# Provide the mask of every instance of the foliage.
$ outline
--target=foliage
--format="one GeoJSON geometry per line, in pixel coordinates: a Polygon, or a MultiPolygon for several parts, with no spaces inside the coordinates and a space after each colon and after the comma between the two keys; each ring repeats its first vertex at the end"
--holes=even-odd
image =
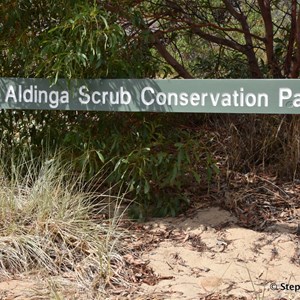
{"type": "MultiPolygon", "coordinates": [[[[168,214],[175,215],[188,206],[189,200],[182,189],[188,184],[192,183],[197,185],[212,180],[217,171],[214,160],[209,156],[209,150],[202,141],[202,134],[188,129],[181,128],[178,124],[184,124],[185,120],[179,115],[173,115],[114,113],[74,113],[63,114],[59,112],[23,112],[11,112],[11,122],[3,132],[2,139],[2,145],[8,154],[3,158],[9,166],[11,160],[27,153],[27,160],[44,152],[54,151],[58,148],[66,149],[64,159],[72,162],[78,171],[85,169],[85,177],[87,181],[96,176],[107,176],[107,184],[114,186],[123,193],[128,192],[131,199],[135,199],[135,203],[132,207],[132,217],[139,219],[143,219],[150,215],[162,216],[168,214]]],[[[2,118],[6,119],[7,114],[3,113],[2,118]]],[[[94,189],[100,189],[95,184],[94,189]]]]}
{"type": "MultiPolygon", "coordinates": [[[[198,78],[299,78],[300,60],[300,44],[299,39],[300,5],[296,0],[284,1],[178,0],[148,1],[126,0],[99,1],[95,0],[61,1],[4,0],[0,4],[0,76],[25,77],[71,78],[168,78],[173,77],[198,78]]],[[[24,155],[24,150],[28,149],[28,157],[47,149],[66,148],[70,152],[66,159],[75,158],[77,170],[85,166],[87,179],[98,173],[104,165],[111,186],[122,181],[122,189],[131,191],[131,197],[136,200],[136,217],[143,218],[150,213],[158,215],[178,213],[182,204],[188,203],[181,197],[185,182],[192,178],[199,182],[199,169],[205,168],[207,181],[212,180],[216,172],[213,156],[201,140],[201,134],[182,128],[183,117],[159,117],[154,115],[44,111],[39,112],[23,111],[14,112],[0,111],[1,139],[7,150],[17,155],[24,155]]],[[[295,120],[264,118],[256,117],[234,131],[234,124],[228,130],[229,137],[238,142],[235,148],[245,152],[231,151],[231,168],[239,165],[237,158],[246,157],[254,164],[264,163],[267,157],[272,162],[272,151],[287,151],[297,161],[292,169],[297,170],[298,155],[289,130],[298,134],[297,124],[295,120]],[[244,136],[252,136],[248,144],[244,142],[244,136]],[[265,124],[260,131],[255,128],[260,124],[265,124]]],[[[7,163],[12,159],[8,154],[7,163]]],[[[190,116],[195,121],[198,116],[190,116]]]]}
{"type": "Polygon", "coordinates": [[[115,20],[114,16],[99,6],[96,1],[36,1],[22,0],[20,1],[4,1],[0,6],[0,14],[2,34],[0,40],[2,51],[0,73],[2,77],[31,77],[68,78],[137,77],[150,76],[158,66],[156,62],[151,59],[150,50],[139,44],[129,42],[125,40],[125,31],[115,20]]]}
{"type": "Polygon", "coordinates": [[[88,177],[94,176],[104,164],[106,169],[107,179],[112,184],[120,182],[124,190],[129,191],[136,202],[131,211],[134,218],[143,219],[150,215],[163,216],[169,214],[174,216],[187,206],[189,202],[182,189],[187,183],[194,181],[196,185],[200,183],[199,165],[207,165],[207,178],[202,178],[202,182],[206,180],[210,181],[217,171],[214,161],[207,156],[207,149],[201,142],[201,136],[179,128],[172,130],[174,118],[170,118],[161,125],[160,117],[153,116],[149,117],[133,114],[128,119],[113,113],[109,118],[101,118],[94,126],[83,132],[72,131],[66,135],[64,145],[72,149],[71,153],[77,160],[78,167],[86,166],[88,177]],[[100,137],[95,140],[95,136],[100,137]]]}
{"type": "Polygon", "coordinates": [[[141,77],[174,76],[178,75],[185,78],[208,77],[200,71],[207,66],[207,60],[214,59],[214,68],[223,69],[218,75],[226,78],[251,76],[257,78],[261,77],[276,78],[282,77],[295,78],[299,77],[300,59],[299,29],[300,15],[300,4],[295,0],[289,1],[268,1],[194,0],[190,1],[184,0],[145,1],[129,0],[98,1],[94,0],[84,1],[34,1],[28,0],[10,1],[4,0],[0,5],[0,27],[1,33],[0,44],[2,49],[1,64],[1,76],[40,76],[73,78],[78,77],[93,78],[106,77],[141,77]],[[236,57],[241,69],[234,67],[232,73],[231,65],[237,64],[236,57]]]}
{"type": "MultiPolygon", "coordinates": [[[[203,57],[205,61],[210,52],[221,61],[226,62],[227,58],[232,57],[230,61],[234,63],[234,58],[238,57],[243,70],[248,69],[247,73],[253,78],[295,78],[299,77],[300,61],[300,42],[299,38],[300,10],[300,5],[297,0],[287,1],[262,1],[200,0],[183,0],[143,1],[129,0],[124,2],[132,9],[128,10],[120,9],[122,1],[114,0],[106,7],[110,11],[120,15],[127,20],[126,27],[131,26],[131,30],[128,35],[130,39],[140,39],[148,32],[148,37],[152,42],[152,47],[157,50],[157,55],[161,57],[174,69],[175,73],[184,78],[203,77],[194,66],[194,59],[203,57]],[[139,16],[139,22],[133,22],[133,16],[139,16]]],[[[233,77],[244,77],[241,71],[237,70],[233,77]]],[[[232,64],[223,67],[229,72],[232,64]]],[[[195,63],[199,66],[199,60],[195,63]]]]}
{"type": "Polygon", "coordinates": [[[246,61],[244,57],[239,53],[228,51],[221,46],[219,47],[215,47],[202,53],[197,55],[191,65],[191,69],[194,74],[199,77],[210,79],[215,78],[215,79],[226,78],[232,79],[233,78],[249,78],[250,76],[246,61]]]}

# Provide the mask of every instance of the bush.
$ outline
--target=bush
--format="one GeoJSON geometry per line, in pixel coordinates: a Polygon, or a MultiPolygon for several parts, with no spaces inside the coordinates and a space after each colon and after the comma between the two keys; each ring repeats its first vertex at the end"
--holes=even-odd
{"type": "MultiPolygon", "coordinates": [[[[200,184],[200,176],[204,168],[208,172],[203,179],[210,180],[217,171],[216,167],[202,139],[202,134],[195,130],[190,130],[188,126],[181,126],[190,119],[183,115],[175,115],[130,113],[56,112],[48,112],[3,112],[1,122],[10,120],[2,140],[8,150],[17,156],[26,152],[36,155],[43,149],[53,150],[57,148],[67,149],[64,159],[73,163],[79,172],[84,169],[86,181],[95,176],[107,176],[107,184],[114,185],[119,184],[117,189],[121,189],[123,193],[129,192],[130,197],[135,201],[131,208],[132,218],[143,219],[150,215],[158,216],[175,215],[188,206],[189,200],[182,190],[186,184],[200,184]]],[[[11,157],[7,157],[8,163],[11,157]]],[[[93,188],[97,189],[96,183],[93,188]]]]}
{"type": "Polygon", "coordinates": [[[79,168],[86,166],[88,172],[87,177],[94,176],[105,163],[108,181],[112,184],[120,182],[124,190],[129,191],[131,196],[136,202],[131,208],[132,217],[138,219],[145,219],[148,215],[159,216],[171,215],[175,216],[189,204],[188,198],[184,195],[183,188],[186,184],[200,183],[200,167],[207,167],[207,171],[213,174],[218,172],[214,162],[210,160],[207,149],[201,140],[201,134],[190,131],[174,124],[174,118],[165,116],[134,114],[112,114],[104,116],[93,126],[80,133],[74,131],[67,134],[64,142],[65,146],[69,146],[73,149],[72,154],[76,159],[79,168]]]}

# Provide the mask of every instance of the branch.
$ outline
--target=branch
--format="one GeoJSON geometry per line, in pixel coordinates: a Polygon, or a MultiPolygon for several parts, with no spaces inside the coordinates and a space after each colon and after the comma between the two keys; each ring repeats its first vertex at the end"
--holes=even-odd
{"type": "Polygon", "coordinates": [[[153,34],[154,42],[153,44],[160,54],[174,69],[181,77],[186,79],[190,79],[194,78],[184,67],[184,66],[179,63],[169,52],[160,40],[159,35],[157,34],[153,34]]]}
{"type": "Polygon", "coordinates": [[[300,9],[298,6],[298,11],[296,27],[296,43],[297,47],[296,56],[295,62],[292,68],[291,77],[292,78],[297,78],[299,77],[300,61],[300,9]]]}
{"type": "Polygon", "coordinates": [[[277,60],[274,53],[274,40],[273,25],[271,11],[270,0],[258,0],[258,4],[260,8],[261,14],[263,18],[265,30],[265,35],[266,37],[265,42],[267,58],[268,64],[270,68],[272,76],[276,78],[281,78],[282,76],[277,60]]]}
{"type": "Polygon", "coordinates": [[[242,45],[236,42],[219,37],[209,34],[203,31],[198,27],[191,24],[190,25],[191,31],[204,39],[211,42],[225,46],[231,48],[240,52],[244,54],[246,54],[246,51],[245,46],[242,45]]]}
{"type": "Polygon", "coordinates": [[[247,57],[248,61],[249,68],[251,73],[254,78],[261,78],[262,76],[258,63],[254,50],[254,44],[253,46],[252,36],[246,16],[241,12],[236,11],[236,10],[233,6],[231,1],[229,0],[223,0],[223,2],[230,13],[241,25],[243,31],[246,44],[245,47],[246,51],[244,52],[247,57]]]}
{"type": "Polygon", "coordinates": [[[286,57],[284,67],[285,76],[287,77],[291,74],[291,70],[292,58],[294,47],[296,33],[297,13],[297,0],[292,0],[291,9],[291,27],[290,31],[288,44],[286,57]]]}
{"type": "MultiPolygon", "coordinates": [[[[191,23],[191,21],[185,21],[188,19],[178,18],[168,18],[164,15],[161,15],[161,18],[174,24],[174,27],[170,27],[167,29],[161,29],[160,32],[163,33],[169,33],[180,30],[186,30],[190,29],[191,26],[201,28],[206,28],[219,30],[223,32],[233,32],[244,33],[244,30],[240,29],[241,28],[227,27],[222,27],[216,24],[209,22],[205,23],[201,23],[195,24],[197,23],[191,23]],[[185,23],[188,25],[181,25],[179,24],[184,24],[185,23]]],[[[258,40],[265,43],[265,39],[255,34],[249,33],[251,37],[258,40]]],[[[153,15],[148,15],[150,16],[146,16],[147,18],[154,17],[153,15]]],[[[150,27],[148,23],[148,27],[150,27]]]]}

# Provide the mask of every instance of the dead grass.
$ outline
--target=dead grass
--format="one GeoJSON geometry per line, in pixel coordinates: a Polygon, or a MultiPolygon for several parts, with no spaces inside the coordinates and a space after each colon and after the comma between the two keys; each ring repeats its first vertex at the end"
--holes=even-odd
{"type": "Polygon", "coordinates": [[[229,171],[238,171],[244,173],[260,171],[265,172],[270,172],[281,178],[292,180],[299,178],[300,146],[300,120],[299,116],[277,115],[235,115],[233,116],[225,116],[215,122],[213,130],[219,133],[219,140],[218,151],[223,150],[221,156],[226,159],[226,164],[229,171]]]}
{"type": "MultiPolygon", "coordinates": [[[[48,284],[45,294],[52,294],[51,299],[65,299],[58,296],[59,292],[65,285],[74,286],[85,294],[87,298],[96,298],[99,294],[104,293],[107,286],[114,284],[123,285],[127,284],[119,274],[118,268],[124,263],[118,250],[121,234],[117,229],[118,219],[115,213],[113,218],[105,221],[91,217],[91,212],[95,213],[94,194],[85,192],[86,188],[81,174],[75,174],[70,166],[62,164],[58,154],[50,160],[46,160],[41,164],[37,160],[25,161],[20,161],[18,165],[12,165],[8,173],[2,166],[0,173],[0,276],[2,280],[13,277],[23,273],[38,273],[40,277],[64,278],[64,284],[48,284]]],[[[102,208],[105,209],[105,203],[112,202],[109,193],[100,195],[103,202],[102,208]]],[[[115,210],[117,210],[122,199],[120,195],[114,198],[115,210]]],[[[42,293],[42,289],[39,289],[38,293],[42,293]]],[[[99,211],[99,203],[96,207],[99,211]]]]}

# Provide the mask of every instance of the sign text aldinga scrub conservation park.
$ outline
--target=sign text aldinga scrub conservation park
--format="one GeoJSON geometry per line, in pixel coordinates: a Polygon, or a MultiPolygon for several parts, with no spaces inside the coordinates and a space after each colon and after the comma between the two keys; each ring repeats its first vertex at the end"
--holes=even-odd
{"type": "Polygon", "coordinates": [[[212,80],[208,79],[180,80],[124,79],[66,80],[59,79],[54,85],[50,80],[30,78],[0,78],[0,109],[61,110],[105,111],[144,112],[182,112],[205,113],[251,113],[300,114],[300,80],[292,79],[275,80],[271,79],[218,79],[212,80]]]}

